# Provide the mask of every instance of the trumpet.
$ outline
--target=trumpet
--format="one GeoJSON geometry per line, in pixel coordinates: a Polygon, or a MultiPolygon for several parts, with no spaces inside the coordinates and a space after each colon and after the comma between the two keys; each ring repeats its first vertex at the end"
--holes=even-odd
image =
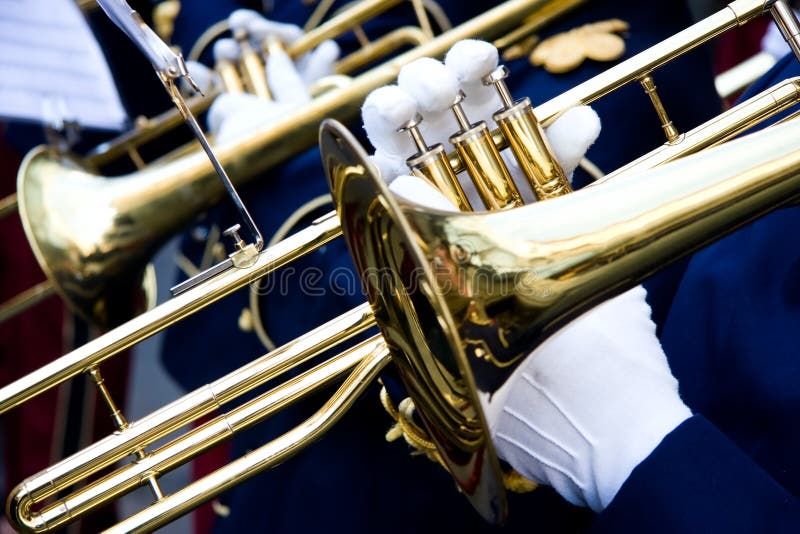
{"type": "Polygon", "coordinates": [[[480,214],[439,212],[396,201],[353,137],[337,122],[322,124],[321,151],[346,242],[356,263],[375,318],[416,409],[454,481],[485,519],[500,523],[505,517],[506,499],[500,469],[478,395],[494,394],[527,355],[559,328],[597,304],[636,285],[656,271],[746,223],[800,197],[800,155],[795,140],[800,131],[800,122],[795,120],[637,175],[608,180],[601,186],[521,208],[480,214]]]}
{"type": "MultiPolygon", "coordinates": [[[[728,139],[753,123],[797,101],[797,81],[789,81],[665,145],[663,150],[588,192],[570,194],[529,207],[503,211],[501,215],[447,216],[398,206],[377,182],[370,162],[345,131],[329,121],[322,131],[323,160],[344,226],[336,212],[321,217],[309,227],[261,252],[251,267],[226,270],[0,390],[0,412],[4,412],[59,383],[84,372],[91,373],[121,430],[19,484],[9,498],[6,510],[15,529],[42,532],[64,525],[140,485],[150,484],[157,502],[113,528],[112,532],[153,530],[250,476],[279,463],[321,436],[345,411],[390,358],[410,373],[409,390],[445,457],[451,452],[464,453],[459,459],[445,458],[461,487],[484,517],[493,522],[502,521],[506,508],[483,418],[475,401],[476,381],[458,347],[459,334],[452,316],[462,312],[464,300],[452,299],[456,308],[442,308],[435,278],[425,269],[430,257],[422,254],[441,244],[445,252],[452,242],[434,232],[458,230],[459,241],[475,241],[475,251],[507,242],[502,225],[517,226],[524,217],[577,203],[567,211],[587,213],[586,204],[601,205],[615,193],[614,183],[631,184],[630,194],[643,192],[638,180],[623,178],[728,139]],[[422,291],[407,294],[409,308],[391,308],[378,300],[358,307],[240,369],[135,422],[127,422],[102,386],[96,367],[106,359],[340,235],[343,229],[354,256],[365,255],[394,274],[402,254],[409,254],[424,275],[422,291]],[[248,427],[352,369],[352,373],[319,412],[297,428],[172,495],[163,495],[156,480],[162,473],[194,457],[242,428],[248,427]],[[155,450],[147,450],[158,439],[303,362],[373,327],[377,323],[385,334],[395,325],[405,337],[375,336],[222,416],[155,450]],[[84,480],[131,454],[137,461],[98,478],[74,493],[42,504],[75,481],[84,480]],[[412,322],[420,309],[442,313],[435,329],[419,330],[401,318],[394,324],[386,317],[406,313],[412,322]],[[379,239],[383,230],[390,232],[387,248],[369,239],[379,239]],[[445,360],[417,358],[418,353],[444,354],[445,360]],[[479,240],[485,219],[490,228],[485,242],[479,240]],[[353,224],[365,225],[367,232],[353,232],[353,224]],[[417,339],[422,331],[435,334],[431,339],[417,339]],[[429,240],[430,245],[413,245],[415,239],[429,240]]],[[[689,169],[725,166],[727,181],[675,186],[663,211],[670,211],[683,193],[696,195],[671,218],[661,218],[662,204],[651,202],[634,214],[638,229],[677,229],[651,241],[637,242],[623,222],[610,218],[583,226],[586,232],[609,228],[607,232],[563,239],[576,250],[558,251],[543,233],[544,244],[531,245],[531,256],[549,277],[524,277],[528,263],[492,267],[488,257],[472,254],[464,260],[484,261],[489,272],[507,272],[511,287],[531,288],[527,293],[498,293],[502,304],[532,300],[521,316],[543,321],[526,323],[512,354],[497,356],[513,367],[514,359],[575,314],[653,271],[663,258],[676,254],[676,237],[702,228],[686,245],[695,248],[727,228],[775,207],[778,194],[794,195],[796,165],[785,142],[772,151],[766,149],[777,139],[790,139],[783,129],[756,137],[759,151],[750,162],[729,158],[730,150],[671,164],[642,183],[659,182],[658,192],[671,191],[673,173],[686,177],[689,169]],[[588,251],[598,264],[584,263],[567,253],[588,251]],[[717,217],[717,205],[705,202],[722,199],[726,217],[717,217]],[[561,301],[557,298],[575,288],[576,296],[561,301]],[[633,268],[641,257],[647,258],[646,268],[633,268]],[[583,281],[583,267],[592,283],[569,286],[583,281]]],[[[535,109],[536,116],[546,124],[577,103],[588,103],[624,84],[643,79],[666,61],[723,31],[771,9],[777,17],[790,17],[773,2],[738,0],[724,10],[535,109]]],[[[499,7],[457,29],[453,41],[495,24],[493,17],[518,17],[535,3],[516,0],[499,7]]],[[[221,147],[220,160],[240,172],[267,137],[266,133],[242,144],[252,155],[234,162],[231,147],[221,147]]],[[[470,166],[459,153],[445,155],[455,173],[470,166]]],[[[491,133],[494,145],[503,148],[516,143],[499,130],[491,133]]],[[[332,97],[328,94],[301,113],[307,118],[332,97]]],[[[207,163],[190,156],[190,168],[208,173],[207,163]]],[[[394,68],[387,66],[369,76],[384,80],[394,68]]],[[[357,261],[360,269],[367,267],[362,256],[357,261]]]]}
{"type": "MultiPolygon", "coordinates": [[[[112,328],[153,305],[155,278],[145,265],[154,252],[198,213],[216,204],[224,192],[215,181],[214,171],[194,142],[148,164],[138,150],[141,146],[163,136],[183,122],[181,113],[173,109],[148,120],[138,120],[134,130],[91,150],[85,157],[70,156],[50,147],[40,147],[28,153],[18,173],[17,193],[0,201],[0,217],[18,208],[25,232],[47,280],[0,305],[0,323],[56,291],[79,316],[102,328],[112,328]],[[113,206],[115,212],[67,229],[54,220],[78,222],[87,194],[95,198],[92,204],[113,206]],[[110,180],[96,173],[121,157],[129,157],[138,171],[110,180]],[[166,188],[170,192],[153,199],[152,192],[166,188]],[[165,207],[164,211],[152,209],[152,200],[165,207]],[[182,213],[177,216],[164,216],[175,208],[182,213]]],[[[336,78],[322,83],[329,90],[296,113],[249,136],[242,136],[219,148],[220,159],[235,181],[241,184],[274,165],[314,145],[320,120],[331,115],[346,121],[356,117],[360,102],[369,91],[390,81],[402,65],[424,55],[440,55],[460,38],[498,35],[510,27],[505,20],[518,20],[542,9],[548,2],[527,0],[434,38],[415,26],[400,28],[375,40],[361,39],[361,47],[335,64],[336,78]],[[351,78],[343,77],[408,44],[415,47],[380,67],[351,78]]],[[[365,0],[335,15],[286,47],[290,57],[298,57],[327,40],[358,29],[364,23],[406,0],[365,0]]],[[[187,99],[188,109],[195,115],[206,111],[220,91],[213,87],[206,96],[187,99]]],[[[259,79],[265,76],[256,52],[252,50],[247,62],[250,78],[259,79]]],[[[565,12],[583,0],[563,0],[554,8],[557,13],[565,12]]],[[[430,27],[423,10],[416,10],[421,27],[430,27]]]]}

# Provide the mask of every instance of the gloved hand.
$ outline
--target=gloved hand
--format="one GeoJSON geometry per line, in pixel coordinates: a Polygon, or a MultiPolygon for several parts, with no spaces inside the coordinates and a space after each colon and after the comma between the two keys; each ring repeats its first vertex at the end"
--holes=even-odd
{"type": "MultiPolygon", "coordinates": [[[[419,113],[424,117],[419,129],[429,147],[439,142],[450,148],[448,138],[459,128],[450,108],[460,88],[466,95],[463,105],[467,117],[474,123],[484,119],[491,128],[496,127],[490,115],[502,107],[501,102],[494,88],[484,86],[480,79],[498,66],[498,54],[495,47],[483,41],[463,40],[452,46],[443,63],[426,57],[404,66],[399,73],[397,86],[386,86],[373,91],[367,98],[362,108],[362,116],[366,133],[375,150],[373,159],[384,177],[397,194],[404,195],[397,185],[391,185],[396,177],[410,174],[405,160],[417,151],[408,133],[397,132],[398,128],[419,113]]],[[[557,159],[570,177],[588,148],[599,135],[600,122],[595,112],[587,106],[579,106],[568,111],[545,130],[557,159]]],[[[530,203],[534,198],[513,157],[506,150],[502,155],[525,201],[530,203]]],[[[482,205],[472,182],[466,177],[460,181],[473,207],[482,205]]],[[[408,184],[406,178],[399,183],[408,184]]]]}
{"type": "Polygon", "coordinates": [[[671,373],[665,355],[655,334],[645,290],[639,286],[596,307],[573,321],[548,339],[530,355],[492,397],[486,411],[497,453],[525,477],[551,486],[572,504],[589,507],[599,512],[609,504],[634,468],[650,454],[665,436],[692,414],[678,395],[678,383],[671,373]]]}
{"type": "MultiPolygon", "coordinates": [[[[333,67],[339,56],[339,48],[334,41],[325,41],[316,48],[304,55],[295,62],[283,51],[276,48],[267,56],[265,66],[267,83],[273,98],[268,100],[249,94],[224,93],[215,100],[208,112],[208,129],[220,144],[262,127],[286,115],[308,103],[311,99],[309,88],[316,80],[333,73],[333,67]]],[[[271,21],[250,10],[236,10],[229,16],[229,23],[232,29],[244,28],[252,38],[254,49],[260,49],[261,43],[268,37],[276,38],[285,45],[291,44],[304,33],[298,26],[271,21]]],[[[225,39],[217,42],[214,48],[215,59],[237,60],[239,55],[238,45],[235,40],[225,39]]]]}
{"type": "MultiPolygon", "coordinates": [[[[678,387],[659,343],[643,287],[637,287],[590,310],[553,335],[524,360],[504,385],[491,398],[482,400],[498,455],[525,477],[554,487],[567,501],[600,511],[608,505],[634,468],[650,454],[663,438],[692,414],[679,397],[678,387]]],[[[445,110],[459,83],[476,104],[467,111],[471,120],[486,119],[500,104],[473,81],[495,68],[497,59],[486,46],[469,44],[454,46],[442,67],[427,60],[402,69],[398,86],[384,87],[372,93],[363,107],[364,128],[376,149],[373,158],[393,191],[407,201],[444,210],[456,211],[455,205],[425,181],[407,174],[404,160],[416,151],[407,134],[395,134],[395,130],[419,110],[429,125],[423,133],[429,145],[446,140],[454,125],[447,123],[445,110]],[[442,74],[445,70],[457,73],[453,76],[442,74]]],[[[566,173],[570,174],[599,133],[599,119],[589,107],[579,107],[565,114],[545,132],[566,173]]]]}

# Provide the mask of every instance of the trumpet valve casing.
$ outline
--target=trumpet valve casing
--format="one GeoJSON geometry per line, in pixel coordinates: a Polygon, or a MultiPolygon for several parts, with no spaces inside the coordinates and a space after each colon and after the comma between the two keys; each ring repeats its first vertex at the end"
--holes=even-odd
{"type": "Polygon", "coordinates": [[[461,106],[464,95],[463,91],[459,93],[452,108],[461,130],[449,138],[456,149],[467,172],[474,183],[479,194],[487,209],[492,210],[511,208],[523,205],[521,196],[493,141],[491,133],[486,123],[482,121],[472,124],[467,118],[461,106]]]}
{"type": "Polygon", "coordinates": [[[573,191],[565,174],[556,158],[539,122],[536,118],[529,97],[514,101],[504,81],[508,74],[507,68],[502,65],[483,78],[484,85],[492,85],[497,89],[504,106],[493,115],[493,119],[498,125],[523,173],[526,177],[538,200],[542,200],[566,194],[573,191]]]}
{"type": "Polygon", "coordinates": [[[418,125],[422,119],[418,114],[414,119],[407,122],[398,131],[410,133],[419,151],[405,161],[413,175],[414,175],[427,181],[436,188],[461,211],[473,211],[472,207],[458,179],[451,166],[445,150],[442,144],[438,144],[428,147],[419,131],[418,125]]]}

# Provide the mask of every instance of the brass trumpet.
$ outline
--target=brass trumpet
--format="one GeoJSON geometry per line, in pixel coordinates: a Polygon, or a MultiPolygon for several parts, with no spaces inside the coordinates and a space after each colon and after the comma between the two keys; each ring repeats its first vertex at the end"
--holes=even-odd
{"type": "MultiPolygon", "coordinates": [[[[376,306],[361,306],[203,388],[189,394],[139,421],[127,423],[108,395],[106,399],[121,430],[21,483],[8,499],[7,512],[16,529],[39,532],[62,526],[140,485],[150,484],[158,502],[116,526],[112,531],[142,531],[157,528],[248,477],[283,460],[318,437],[337,420],[391,355],[410,376],[409,389],[427,421],[439,444],[452,444],[465,455],[448,463],[481,513],[491,521],[500,521],[505,513],[502,489],[496,485],[496,465],[475,398],[476,387],[458,351],[459,332],[451,315],[461,313],[466,299],[452,298],[453,308],[442,308],[442,323],[430,326],[429,347],[413,348],[418,331],[400,318],[390,324],[386,318],[394,312],[406,313],[412,321],[420,310],[438,310],[437,284],[425,268],[431,246],[449,254],[451,241],[435,232],[443,228],[458,230],[458,239],[476,243],[465,262],[490,245],[500,254],[509,252],[498,245],[509,241],[499,229],[480,241],[484,219],[491,227],[520,224],[521,217],[577,203],[567,211],[588,213],[586,203],[599,206],[618,189],[606,187],[617,182],[640,193],[639,181],[617,178],[602,187],[498,215],[448,216],[397,206],[379,185],[364,154],[341,129],[329,123],[322,135],[323,159],[337,201],[352,200],[357,203],[344,214],[362,214],[367,234],[358,234],[345,227],[353,252],[369,254],[376,250],[375,265],[390,267],[405,253],[422,267],[424,289],[407,295],[412,308],[376,306]],[[161,473],[190,459],[244,427],[250,426],[350,369],[356,369],[320,411],[298,428],[168,497],[161,494],[156,480],[161,473]],[[375,337],[154,451],[146,450],[153,442],[294,366],[373,326],[377,316],[383,329],[395,324],[406,337],[375,337]],[[138,456],[137,462],[102,476],[70,495],[42,504],[75,481],[87,479],[128,455],[138,456]],[[410,221],[426,229],[421,238],[433,241],[413,246],[410,221]],[[391,247],[383,249],[370,240],[384,230],[391,232],[391,247]],[[428,351],[455,358],[451,360],[420,359],[415,354],[428,351]],[[472,473],[470,459],[484,458],[480,471],[472,473]],[[471,474],[481,475],[472,486],[466,482],[471,474]]],[[[587,232],[611,225],[606,233],[564,237],[564,244],[575,246],[563,253],[550,242],[555,234],[542,234],[545,243],[526,248],[548,278],[525,277],[527,262],[495,266],[482,256],[489,273],[508,273],[489,289],[531,287],[530,293],[499,293],[501,306],[491,310],[502,312],[508,303],[533,301],[522,314],[544,322],[520,325],[537,329],[522,335],[512,354],[498,356],[511,361],[574,314],[618,290],[631,278],[647,275],[659,259],[675,253],[674,233],[654,240],[663,246],[634,241],[628,225],[608,219],[584,225],[587,232]],[[633,268],[642,251],[649,260],[647,272],[633,268]],[[585,264],[567,252],[585,253],[599,262],[585,264]],[[560,301],[556,297],[573,288],[581,296],[560,301]],[[582,284],[583,266],[594,283],[582,284]],[[620,243],[632,245],[630,257],[620,243]],[[547,252],[558,252],[550,262],[547,252]]],[[[27,376],[0,389],[0,413],[82,372],[94,373],[102,361],[338,236],[342,230],[336,213],[330,213],[292,237],[262,251],[251,268],[226,271],[135,318],[27,376]]],[[[773,153],[760,146],[781,138],[782,132],[760,136],[758,157],[740,167],[752,169],[739,178],[727,151],[692,160],[678,171],[724,163],[731,181],[676,188],[667,198],[696,193],[671,219],[659,218],[681,202],[648,203],[632,215],[639,225],[660,233],[662,221],[691,222],[680,234],[702,229],[688,247],[698,246],[726,227],[774,207],[777,194],[795,194],[791,172],[798,170],[784,142],[773,153]],[[708,203],[707,185],[725,197],[725,221],[715,215],[721,210],[708,203]],[[746,196],[763,184],[765,193],[746,196]]],[[[587,103],[628,82],[641,79],[674,56],[773,7],[773,2],[738,0],[723,11],[539,107],[535,114],[546,124],[577,103],[587,103]]],[[[781,96],[778,106],[767,106],[771,91],[666,145],[657,157],[641,158],[636,171],[728,139],[757,120],[797,101],[796,82],[790,81],[772,90],[781,96]]],[[[451,42],[498,25],[496,17],[517,17],[540,3],[515,0],[455,30],[451,42]]],[[[233,146],[222,147],[220,156],[233,175],[244,171],[253,158],[265,155],[255,148],[284,135],[290,126],[281,121],[275,134],[264,132],[241,145],[247,156],[234,162],[233,146]]],[[[386,65],[353,82],[362,97],[371,86],[392,81],[397,65],[386,65]]],[[[307,124],[336,99],[327,94],[301,112],[301,124],[307,124]]],[[[211,173],[207,162],[191,155],[186,161],[185,173],[211,173]]],[[[658,191],[672,187],[670,167],[664,167],[658,191]]],[[[454,169],[467,167],[457,154],[448,155],[454,169]]],[[[503,148],[512,142],[494,131],[495,144],[503,148]]],[[[179,168],[166,163],[158,172],[179,168]]]]}
{"type": "MultiPolygon", "coordinates": [[[[34,254],[48,281],[33,287],[0,306],[0,323],[57,291],[73,310],[92,323],[104,328],[114,327],[153,305],[155,280],[145,264],[155,251],[198,213],[216,204],[224,193],[215,181],[213,170],[194,142],[148,164],[138,150],[142,145],[161,137],[184,122],[179,112],[173,109],[151,119],[138,120],[134,130],[91,150],[85,157],[76,157],[48,147],[36,148],[27,155],[18,173],[17,194],[0,201],[0,217],[9,214],[17,207],[34,254]],[[129,157],[138,171],[110,181],[96,173],[121,157],[129,157]],[[88,221],[79,217],[88,196],[94,197],[92,204],[112,207],[106,214],[88,221]],[[152,202],[167,208],[154,211],[152,202]]],[[[334,115],[346,121],[355,117],[361,100],[372,89],[389,82],[401,65],[422,56],[443,54],[458,38],[503,32],[505,11],[434,39],[417,27],[406,26],[370,42],[360,31],[362,47],[335,64],[335,84],[322,81],[328,92],[300,111],[274,125],[219,148],[220,159],[239,184],[278,163],[314,145],[317,127],[323,118],[334,115]],[[414,48],[384,66],[351,79],[343,77],[408,44],[414,48]]],[[[364,0],[311,29],[285,50],[293,58],[308,52],[324,41],[358,29],[360,25],[407,0],[364,0]]],[[[215,88],[205,97],[197,96],[186,101],[194,115],[206,111],[220,91],[215,88]]],[[[539,9],[546,1],[523,1],[509,11],[515,20],[539,9]]],[[[248,63],[262,79],[264,67],[255,56],[248,63]]],[[[423,9],[417,11],[422,26],[429,26],[423,9]]],[[[581,2],[564,0],[562,11],[581,2]]]]}
{"type": "Polygon", "coordinates": [[[630,288],[667,265],[752,220],[800,197],[800,152],[795,141],[800,133],[800,121],[792,121],[637,175],[522,208],[480,214],[436,212],[396,201],[360,146],[339,123],[325,122],[321,136],[322,155],[348,246],[355,261],[376,320],[416,408],[456,484],[488,521],[501,522],[505,515],[505,491],[479,396],[494,393],[528,354],[555,331],[591,307],[630,288]]]}

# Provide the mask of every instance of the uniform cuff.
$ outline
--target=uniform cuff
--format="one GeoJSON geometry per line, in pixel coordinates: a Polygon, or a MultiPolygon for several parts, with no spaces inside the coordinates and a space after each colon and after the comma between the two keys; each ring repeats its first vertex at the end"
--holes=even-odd
{"type": "Polygon", "coordinates": [[[731,533],[744,532],[797,532],[800,525],[800,502],[781,487],[715,427],[701,416],[693,416],[669,433],[650,455],[635,468],[614,499],[593,525],[592,532],[695,532],[706,531],[731,533]]]}

